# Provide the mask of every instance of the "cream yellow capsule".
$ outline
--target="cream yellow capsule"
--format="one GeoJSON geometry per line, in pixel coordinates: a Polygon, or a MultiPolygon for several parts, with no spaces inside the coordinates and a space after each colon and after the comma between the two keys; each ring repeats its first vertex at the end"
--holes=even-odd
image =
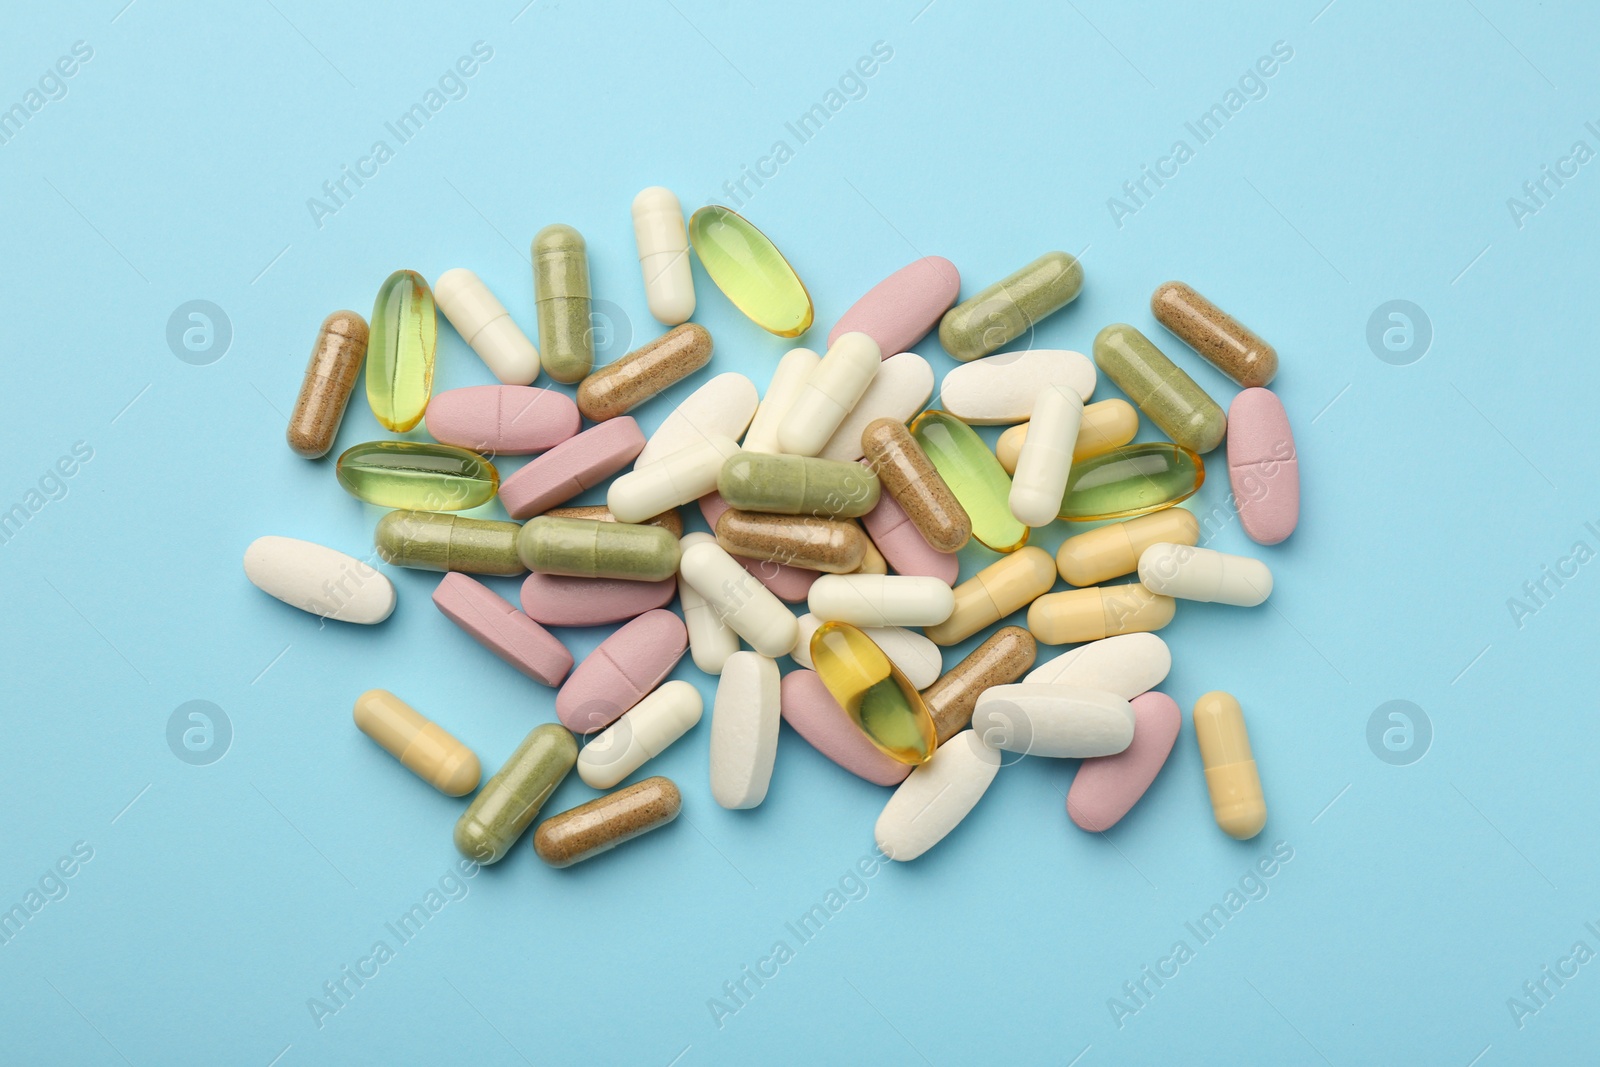
{"type": "Polygon", "coordinates": [[[925,635],[935,643],[944,646],[956,644],[1025,606],[1049,591],[1056,578],[1055,564],[1048,551],[1029,545],[989,565],[954,589],[955,609],[947,620],[924,630],[925,635]]]}
{"type": "Polygon", "coordinates": [[[868,535],[863,530],[864,551],[861,563],[852,573],[886,575],[890,572],[887,561],[868,535]]]}
{"type": "MultiPolygon", "coordinates": [[[[1073,454],[1073,462],[1103,454],[1132,441],[1139,428],[1138,412],[1131,404],[1119,399],[1110,399],[1085,406],[1073,454]]],[[[1028,432],[1028,423],[1022,423],[1002,432],[996,443],[996,455],[1007,474],[1015,474],[1016,464],[1028,432]]]]}
{"type": "Polygon", "coordinates": [[[449,797],[462,796],[473,791],[480,782],[481,768],[477,756],[458,740],[387,690],[373,689],[361,694],[354,703],[354,721],[359,728],[416,775],[449,797]]]}
{"type": "Polygon", "coordinates": [[[1175,599],[1150,592],[1138,582],[1111,586],[1100,586],[1043,595],[1033,601],[1027,616],[1027,627],[1039,642],[1052,645],[1093,641],[1126,633],[1156,631],[1167,625],[1175,614],[1175,599]]]}
{"type": "Polygon", "coordinates": [[[1257,766],[1254,760],[1241,706],[1235,698],[1226,692],[1213,691],[1200,696],[1193,710],[1193,725],[1216,822],[1223,831],[1239,840],[1250,839],[1260,833],[1266,823],[1267,811],[1257,766]]]}
{"type": "Polygon", "coordinates": [[[1056,560],[1061,577],[1071,585],[1082,587],[1094,585],[1136,571],[1142,552],[1155,543],[1172,543],[1192,546],[1198,544],[1199,530],[1198,521],[1192,512],[1180,507],[1175,507],[1107,525],[1063,540],[1057,551],[1056,560]]]}

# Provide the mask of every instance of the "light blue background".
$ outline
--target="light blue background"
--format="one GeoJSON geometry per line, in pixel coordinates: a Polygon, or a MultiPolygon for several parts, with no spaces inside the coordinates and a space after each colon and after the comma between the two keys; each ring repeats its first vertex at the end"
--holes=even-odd
{"type": "MultiPolygon", "coordinates": [[[[336,5],[288,0],[227,5],[111,1],[9,6],[0,47],[0,107],[10,107],[80,39],[94,56],[0,151],[7,395],[0,508],[19,503],[78,441],[94,454],[0,551],[7,766],[0,775],[0,909],[11,908],[79,841],[94,855],[0,952],[0,1032],[14,1062],[170,1064],[866,1062],[1496,1064],[1592,1060],[1600,963],[1590,962],[1519,1028],[1506,1002],[1580,940],[1600,952],[1600,856],[1594,846],[1597,563],[1583,566],[1519,627],[1506,602],[1596,533],[1593,292],[1600,164],[1588,163],[1519,228],[1506,203],[1600,120],[1594,13],[1586,4],[1471,0],[1038,5],[1026,13],[958,0],[765,6],[714,2],[336,5]],[[706,784],[708,719],[653,765],[684,788],[684,819],[593,864],[553,872],[526,847],[478,877],[319,1029],[306,1006],[453,867],[450,827],[463,806],[424,787],[353,728],[349,705],[368,686],[392,688],[498,765],[553,699],[473,644],[427,603],[437,575],[390,570],[401,604],[382,627],[323,626],[248,586],[239,558],[259,534],[302,536],[365,556],[378,512],[340,491],[331,464],[292,457],[281,439],[318,321],[338,306],[365,311],[390,270],[474,267],[533,332],[527,241],[547,222],[573,223],[589,238],[594,289],[626,324],[610,355],[650,338],[627,205],[642,186],[669,185],[692,211],[781,140],[795,153],[744,207],[790,256],[817,301],[812,348],[861,292],[921,253],[950,257],[968,295],[1049,248],[1084,254],[1084,295],[1037,331],[1035,345],[1084,349],[1108,321],[1139,324],[1225,405],[1236,389],[1151,322],[1146,299],[1161,280],[1186,278],[1277,345],[1305,483],[1301,530],[1284,546],[1259,550],[1230,522],[1211,544],[1266,557],[1279,583],[1266,609],[1184,605],[1166,632],[1176,664],[1164,688],[1187,710],[1204,690],[1229,689],[1245,704],[1272,814],[1261,838],[1237,844],[1214,828],[1189,724],[1143,804],[1106,836],[1081,834],[1063,815],[1072,763],[1032,759],[1007,769],[961,828],[918,863],[877,871],[809,944],[785,930],[867,856],[885,792],[843,773],[785,728],[768,802],[751,813],[720,810],[706,784]],[[1118,228],[1106,200],[1161,156],[1279,40],[1294,56],[1160,191],[1118,228]],[[224,708],[234,735],[224,759],[200,768],[174,758],[164,732],[174,708],[196,698],[224,708]],[[1393,698],[1424,708],[1435,737],[1421,762],[1392,767],[1368,748],[1368,717],[1393,698]],[[1421,361],[1391,366],[1368,348],[1367,319],[1392,298],[1420,304],[1435,333],[1421,361]],[[164,338],[173,309],[200,298],[226,310],[232,346],[209,366],[180,362],[164,338]],[[403,147],[384,130],[480,40],[494,57],[403,147]],[[785,130],[880,40],[894,55],[808,144],[785,130]],[[1186,931],[1278,842],[1294,854],[1209,945],[1186,931]],[[396,156],[319,228],[305,202],[382,137],[396,156]],[[1182,938],[1196,955],[1119,1029],[1107,1002],[1182,938]],[[796,954],[719,1028],[707,1003],[784,939],[796,954]]],[[[766,379],[788,345],[739,317],[696,266],[700,321],[718,339],[714,367],[766,379]]],[[[439,389],[492,380],[452,330],[441,327],[439,389]]],[[[358,396],[336,447],[383,435],[358,396]]],[[[1216,452],[1196,510],[1226,505],[1225,457],[1216,452]]],[[[699,378],[638,412],[649,430],[699,378]]],[[[594,794],[572,777],[546,810],[565,810],[594,794]]],[[[932,338],[918,346],[941,374],[952,365],[932,338]]],[[[564,633],[581,657],[605,632],[564,633]]],[[[686,659],[675,675],[714,691],[686,659]]]]}

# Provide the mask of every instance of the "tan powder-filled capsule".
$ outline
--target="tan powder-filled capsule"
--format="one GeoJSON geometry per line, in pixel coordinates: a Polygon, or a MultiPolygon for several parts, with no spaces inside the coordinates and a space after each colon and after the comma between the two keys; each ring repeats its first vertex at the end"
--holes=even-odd
{"type": "Polygon", "coordinates": [[[289,446],[297,454],[306,458],[319,458],[331,450],[367,349],[369,333],[366,321],[356,312],[341,310],[331,314],[323,321],[312,351],[286,435],[289,446]]]}
{"type": "Polygon", "coordinates": [[[600,422],[620,416],[705,366],[712,358],[713,342],[711,333],[699,324],[685,323],[584,378],[577,390],[577,407],[591,421],[600,422]]]}
{"type": "Polygon", "coordinates": [[[1174,281],[1163,284],[1151,296],[1151,309],[1156,319],[1205,359],[1243,388],[1267,386],[1277,374],[1279,361],[1275,349],[1238,321],[1184,283],[1174,281]]]}
{"type": "Polygon", "coordinates": [[[1049,591],[1056,578],[1055,562],[1048,552],[1035,546],[1027,546],[989,565],[954,589],[955,609],[946,621],[925,628],[925,635],[939,645],[955,644],[1027,605],[1049,591]]]}
{"type": "Polygon", "coordinates": [[[1241,706],[1235,697],[1223,691],[1213,691],[1200,696],[1193,710],[1193,724],[1216,823],[1229,835],[1240,840],[1252,838],[1263,830],[1267,817],[1267,810],[1258,770],[1253,754],[1241,706]]]}
{"type": "Polygon", "coordinates": [[[654,776],[551,817],[537,827],[533,841],[535,853],[550,866],[561,868],[583,861],[674,820],[680,812],[682,800],[678,787],[666,777],[654,776]]]}
{"type": "Polygon", "coordinates": [[[882,418],[869,423],[862,432],[862,447],[869,465],[878,475],[884,489],[892,496],[931,547],[940,552],[954,553],[966,545],[972,533],[970,518],[905,424],[892,418],[882,418]]]}
{"type": "Polygon", "coordinates": [[[921,694],[933,720],[940,745],[968,726],[978,698],[985,689],[1015,682],[1031,669],[1036,660],[1037,642],[1027,630],[1016,626],[1007,626],[998,630],[955,666],[941,676],[921,694]]]}
{"type": "Polygon", "coordinates": [[[1152,544],[1165,543],[1197,545],[1200,525],[1193,513],[1182,507],[1173,507],[1108,525],[1065,539],[1057,549],[1056,560],[1061,577],[1071,585],[1082,587],[1096,585],[1107,580],[1134,572],[1143,551],[1152,544]]]}
{"type": "Polygon", "coordinates": [[[355,701],[353,715],[358,727],[420,778],[448,796],[462,796],[473,791],[479,784],[482,769],[476,755],[458,740],[387,690],[373,689],[362,693],[355,701]]]}
{"type": "Polygon", "coordinates": [[[783,516],[728,509],[717,520],[715,531],[717,543],[732,555],[828,573],[850,573],[859,569],[865,554],[867,537],[856,523],[808,516],[783,516]]]}
{"type": "MultiPolygon", "coordinates": [[[[1110,399],[1085,406],[1073,453],[1073,462],[1104,454],[1131,442],[1137,433],[1139,424],[1138,411],[1128,402],[1118,399],[1110,399]]],[[[996,441],[996,455],[1007,474],[1015,474],[1016,465],[1028,433],[1028,423],[1023,423],[1004,431],[996,441]]]]}
{"type": "MultiPolygon", "coordinates": [[[[557,508],[550,509],[542,514],[554,517],[576,518],[604,522],[616,522],[615,518],[606,505],[592,505],[557,508]]],[[[676,509],[672,509],[642,521],[639,525],[654,525],[668,530],[676,537],[683,537],[683,519],[676,509]]]]}
{"type": "Polygon", "coordinates": [[[1027,626],[1039,642],[1052,645],[1093,641],[1126,633],[1156,631],[1167,625],[1175,614],[1175,599],[1151,592],[1138,582],[1112,586],[1101,586],[1047,594],[1035,600],[1028,611],[1027,626]]]}

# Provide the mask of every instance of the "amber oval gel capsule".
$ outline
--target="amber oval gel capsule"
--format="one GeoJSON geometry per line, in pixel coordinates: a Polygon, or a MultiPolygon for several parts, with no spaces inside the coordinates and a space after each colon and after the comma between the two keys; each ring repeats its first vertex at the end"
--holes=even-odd
{"type": "Polygon", "coordinates": [[[1093,343],[1094,360],[1098,367],[1121,388],[1157,426],[1178,444],[1203,455],[1220,445],[1226,430],[1226,417],[1221,407],[1188,375],[1134,327],[1121,323],[1108,326],[1097,335],[1093,343]]]}
{"type": "Polygon", "coordinates": [[[1241,705],[1227,692],[1213,691],[1200,696],[1193,710],[1193,724],[1216,822],[1223,831],[1239,840],[1249,839],[1260,833],[1266,823],[1267,811],[1257,766],[1254,760],[1241,705]]]}
{"type": "Polygon", "coordinates": [[[1170,507],[1192,496],[1205,481],[1205,466],[1198,455],[1180,445],[1154,442],[1126,446],[1073,465],[1058,517],[1073,521],[1092,521],[1136,516],[1170,507]]]}
{"type": "Polygon", "coordinates": [[[939,326],[939,338],[946,351],[957,361],[968,362],[993,352],[1025,333],[1033,326],[1077,297],[1082,288],[1083,270],[1076,258],[1064,252],[1051,251],[953,308],[944,315],[939,326]]]}
{"type": "Polygon", "coordinates": [[[780,337],[797,337],[811,327],[814,312],[811,298],[801,279],[771,240],[747,220],[727,207],[712,205],[700,208],[691,216],[688,233],[691,244],[713,282],[742,313],[760,327],[780,337]]]}
{"type": "Polygon", "coordinates": [[[319,458],[331,450],[368,346],[369,331],[365,320],[355,312],[342,310],[331,313],[323,322],[314,345],[286,434],[291,449],[304,458],[319,458]]]}
{"type": "Polygon", "coordinates": [[[1008,625],[998,630],[955,666],[941,676],[921,694],[935,725],[938,743],[942,744],[968,726],[978,698],[985,689],[1015,682],[1031,669],[1037,657],[1037,641],[1025,628],[1008,625]]]}
{"type": "Polygon", "coordinates": [[[869,541],[856,523],[819,517],[760,514],[730,508],[718,518],[715,529],[717,543],[732,555],[828,573],[851,573],[861,568],[869,541]]]}
{"type": "Polygon", "coordinates": [[[518,523],[501,520],[475,519],[448,513],[400,510],[392,512],[380,519],[375,532],[375,546],[380,557],[387,563],[414,569],[496,575],[519,575],[525,570],[517,554],[516,539],[520,527],[518,523]]]}
{"type": "Polygon", "coordinates": [[[971,536],[971,520],[959,501],[904,423],[892,418],[881,418],[867,425],[862,433],[861,442],[865,457],[882,482],[884,490],[891,495],[929,545],[939,552],[953,553],[965,546],[971,536]]]}
{"type": "Polygon", "coordinates": [[[1151,310],[1159,322],[1240,386],[1245,388],[1266,386],[1276,375],[1279,361],[1275,349],[1235,319],[1186,284],[1174,281],[1162,284],[1151,297],[1151,310]]]}
{"type": "Polygon", "coordinates": [[[506,762],[481,789],[455,825],[453,840],[460,854],[485,866],[501,860],[538,814],[545,802],[575,765],[579,749],[571,732],[559,724],[547,723],[533,728],[506,762]]]}
{"type": "Polygon", "coordinates": [[[678,787],[666,777],[655,776],[563,812],[541,823],[534,835],[533,846],[537,855],[550,866],[560,868],[580,862],[673,821],[681,811],[682,799],[678,787]]]}
{"type": "Polygon", "coordinates": [[[465,745],[387,690],[373,689],[363,693],[355,700],[353,716],[358,727],[420,778],[448,796],[464,796],[477,787],[481,774],[479,759],[465,745]]]}
{"type": "Polygon", "coordinates": [[[388,276],[379,291],[371,317],[366,378],[367,399],[376,419],[386,429],[400,433],[414,428],[422,419],[431,395],[437,332],[437,317],[433,295],[424,278],[415,271],[399,270],[388,276]]]}
{"type": "Polygon", "coordinates": [[[1011,480],[984,442],[970,426],[944,411],[930,409],[917,417],[910,426],[911,433],[969,518],[973,537],[990,549],[1004,553],[1016,551],[1026,543],[1031,530],[1012,515],[1009,504],[1011,480]]]}
{"type": "Polygon", "coordinates": [[[585,240],[574,228],[560,224],[553,224],[542,228],[533,240],[531,249],[539,340],[543,369],[555,380],[564,384],[577,383],[591,372],[594,359],[590,282],[585,240]]]}
{"type": "Polygon", "coordinates": [[[934,723],[919,693],[887,656],[860,628],[844,623],[828,621],[811,634],[810,651],[814,667],[830,694],[880,751],[899,762],[918,766],[930,759],[937,746],[934,723]]]}
{"type": "Polygon", "coordinates": [[[456,447],[425,442],[381,441],[356,444],[340,455],[335,471],[340,484],[356,498],[385,507],[426,511],[458,511],[476,507],[493,498],[499,486],[498,472],[491,463],[476,453],[456,447]]]}
{"type": "Polygon", "coordinates": [[[577,390],[577,407],[590,421],[601,422],[624,414],[705,366],[712,358],[713,342],[711,333],[699,324],[685,323],[584,378],[577,390]]]}

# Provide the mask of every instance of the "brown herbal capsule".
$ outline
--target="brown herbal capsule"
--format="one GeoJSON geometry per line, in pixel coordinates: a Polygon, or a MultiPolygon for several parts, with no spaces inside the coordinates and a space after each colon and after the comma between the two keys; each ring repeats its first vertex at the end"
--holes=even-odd
{"type": "Polygon", "coordinates": [[[297,454],[306,458],[320,458],[332,448],[367,348],[369,332],[366,321],[356,312],[341,310],[331,314],[323,321],[311,354],[286,435],[289,446],[297,454]]]}
{"type": "Polygon", "coordinates": [[[706,365],[711,358],[713,347],[712,336],[703,326],[685,322],[655,340],[625,355],[613,363],[588,375],[578,387],[576,402],[583,415],[592,421],[600,422],[620,416],[706,365]]]}
{"type": "Polygon", "coordinates": [[[1037,642],[1030,632],[1016,625],[999,629],[959,663],[944,674],[921,694],[934,722],[938,741],[941,745],[969,725],[977,699],[988,688],[1013,683],[1032,667],[1036,659],[1037,642]]]}
{"type": "Polygon", "coordinates": [[[1163,284],[1152,294],[1151,307],[1156,319],[1205,359],[1243,388],[1262,387],[1273,381],[1278,369],[1278,357],[1273,347],[1185,283],[1173,281],[1163,284]]]}
{"type": "Polygon", "coordinates": [[[863,562],[867,545],[866,535],[854,522],[833,520],[819,517],[775,515],[728,509],[717,520],[715,531],[718,544],[734,556],[778,563],[815,571],[840,574],[854,572],[863,562]]]}
{"type": "MultiPolygon", "coordinates": [[[[615,518],[606,505],[593,505],[550,509],[542,514],[555,517],[577,518],[603,522],[616,522],[615,518]]],[[[682,517],[675,508],[665,512],[644,520],[638,525],[655,525],[666,529],[676,537],[682,537],[684,532],[682,517]]]]}
{"type": "Polygon", "coordinates": [[[674,820],[681,810],[681,793],[674,783],[665,777],[654,776],[551,817],[537,827],[533,840],[534,851],[548,865],[560,868],[580,862],[674,820]]]}
{"type": "Polygon", "coordinates": [[[903,422],[887,417],[868,423],[862,434],[862,445],[866,458],[887,491],[906,513],[911,522],[934,549],[944,553],[954,553],[966,545],[972,533],[970,518],[903,422]]]}

